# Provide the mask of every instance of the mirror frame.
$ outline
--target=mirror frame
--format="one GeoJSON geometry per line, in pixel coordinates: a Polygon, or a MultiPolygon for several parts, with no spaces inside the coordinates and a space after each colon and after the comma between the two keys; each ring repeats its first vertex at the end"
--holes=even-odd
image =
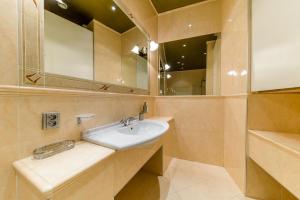
{"type": "Polygon", "coordinates": [[[133,87],[107,83],[99,81],[83,79],[79,78],[56,74],[46,73],[43,68],[44,66],[44,59],[42,55],[44,54],[44,0],[18,0],[18,6],[19,16],[18,23],[19,35],[18,33],[19,46],[18,50],[19,56],[20,85],[25,86],[49,88],[71,89],[103,92],[132,94],[149,95],[150,93],[150,58],[151,54],[150,49],[150,37],[149,35],[133,16],[133,15],[125,5],[119,2],[114,0],[114,2],[127,16],[145,36],[148,43],[147,52],[147,66],[148,88],[144,89],[133,87]],[[34,3],[36,10],[36,24],[35,24],[37,28],[36,32],[38,41],[36,41],[38,49],[34,50],[38,53],[35,56],[37,60],[38,66],[26,66],[26,40],[25,29],[26,27],[25,22],[24,1],[31,1],[34,3]]]}

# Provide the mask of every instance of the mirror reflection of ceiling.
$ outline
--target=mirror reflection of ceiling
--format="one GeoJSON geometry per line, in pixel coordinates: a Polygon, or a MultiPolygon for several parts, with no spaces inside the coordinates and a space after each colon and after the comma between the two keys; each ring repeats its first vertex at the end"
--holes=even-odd
{"type": "Polygon", "coordinates": [[[160,13],[164,12],[178,8],[193,4],[205,1],[207,0],[151,0],[157,12],[160,13]]]}
{"type": "Polygon", "coordinates": [[[118,32],[122,33],[134,27],[134,24],[112,0],[62,0],[67,4],[68,8],[67,9],[63,9],[58,6],[57,0],[45,0],[45,9],[79,25],[85,25],[89,24],[92,19],[95,19],[100,22],[118,32]]]}
{"type": "MultiPolygon", "coordinates": [[[[207,44],[206,46],[207,41],[212,41],[217,39],[217,34],[210,34],[208,35],[200,36],[186,39],[168,42],[161,44],[160,48],[161,47],[163,52],[164,58],[161,59],[165,62],[160,64],[168,64],[171,68],[167,71],[181,71],[199,69],[206,69],[206,60],[207,44]]],[[[162,65],[161,68],[162,71],[162,65]]]]}

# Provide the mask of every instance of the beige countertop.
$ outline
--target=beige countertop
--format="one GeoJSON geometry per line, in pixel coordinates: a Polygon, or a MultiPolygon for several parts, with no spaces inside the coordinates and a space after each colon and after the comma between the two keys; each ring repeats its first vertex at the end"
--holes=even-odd
{"type": "MultiPolygon", "coordinates": [[[[34,186],[43,194],[51,193],[62,186],[68,181],[89,169],[115,153],[115,150],[97,145],[88,142],[82,141],[76,143],[75,148],[63,152],[42,160],[33,159],[33,156],[28,157],[14,162],[13,165],[19,175],[20,174],[22,176],[34,186]]],[[[171,117],[152,117],[151,120],[158,120],[162,121],[169,122],[174,118],[171,117]]]]}
{"type": "Polygon", "coordinates": [[[32,184],[42,193],[48,193],[55,190],[57,188],[62,185],[67,181],[73,178],[96,164],[100,162],[114,153],[115,151],[111,149],[89,143],[87,142],[81,141],[77,142],[74,148],[55,155],[45,159],[39,160],[33,159],[33,157],[31,156],[15,162],[14,161],[13,165],[18,173],[22,175],[27,180],[32,184]]]}
{"type": "Polygon", "coordinates": [[[264,131],[254,130],[249,130],[249,132],[257,137],[261,138],[274,144],[279,147],[297,155],[300,156],[300,134],[283,133],[279,132],[264,131]]]}

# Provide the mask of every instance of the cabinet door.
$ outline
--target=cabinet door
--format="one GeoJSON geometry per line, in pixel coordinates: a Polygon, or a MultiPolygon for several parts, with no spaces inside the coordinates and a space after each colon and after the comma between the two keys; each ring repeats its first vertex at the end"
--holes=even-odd
{"type": "Polygon", "coordinates": [[[293,88],[300,87],[300,0],[252,0],[252,85],[252,91],[260,91],[282,89],[293,88]]]}

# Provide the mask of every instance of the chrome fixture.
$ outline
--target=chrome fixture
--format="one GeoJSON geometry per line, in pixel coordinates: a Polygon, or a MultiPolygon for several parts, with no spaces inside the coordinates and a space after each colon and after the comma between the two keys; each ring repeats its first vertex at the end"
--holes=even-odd
{"type": "Polygon", "coordinates": [[[134,117],[130,117],[128,118],[123,119],[120,121],[121,125],[122,123],[124,127],[125,125],[125,127],[131,125],[131,122],[137,119],[134,117]]]}
{"type": "Polygon", "coordinates": [[[140,121],[144,120],[144,114],[148,113],[148,106],[147,102],[144,102],[141,112],[139,114],[139,119],[140,121]]]}
{"type": "Polygon", "coordinates": [[[95,118],[96,114],[90,113],[86,113],[88,114],[81,114],[76,116],[77,120],[77,125],[80,125],[83,121],[87,121],[95,118]]]}
{"type": "Polygon", "coordinates": [[[62,0],[56,0],[58,6],[63,9],[68,9],[68,5],[62,0]]]}
{"type": "Polygon", "coordinates": [[[60,113],[56,112],[44,112],[46,113],[42,113],[42,129],[55,128],[59,128],[60,120],[60,113]]]}
{"type": "Polygon", "coordinates": [[[47,158],[61,152],[74,148],[75,144],[75,141],[73,140],[66,140],[59,142],[48,145],[38,148],[33,151],[33,155],[34,159],[42,159],[47,158]]]}

